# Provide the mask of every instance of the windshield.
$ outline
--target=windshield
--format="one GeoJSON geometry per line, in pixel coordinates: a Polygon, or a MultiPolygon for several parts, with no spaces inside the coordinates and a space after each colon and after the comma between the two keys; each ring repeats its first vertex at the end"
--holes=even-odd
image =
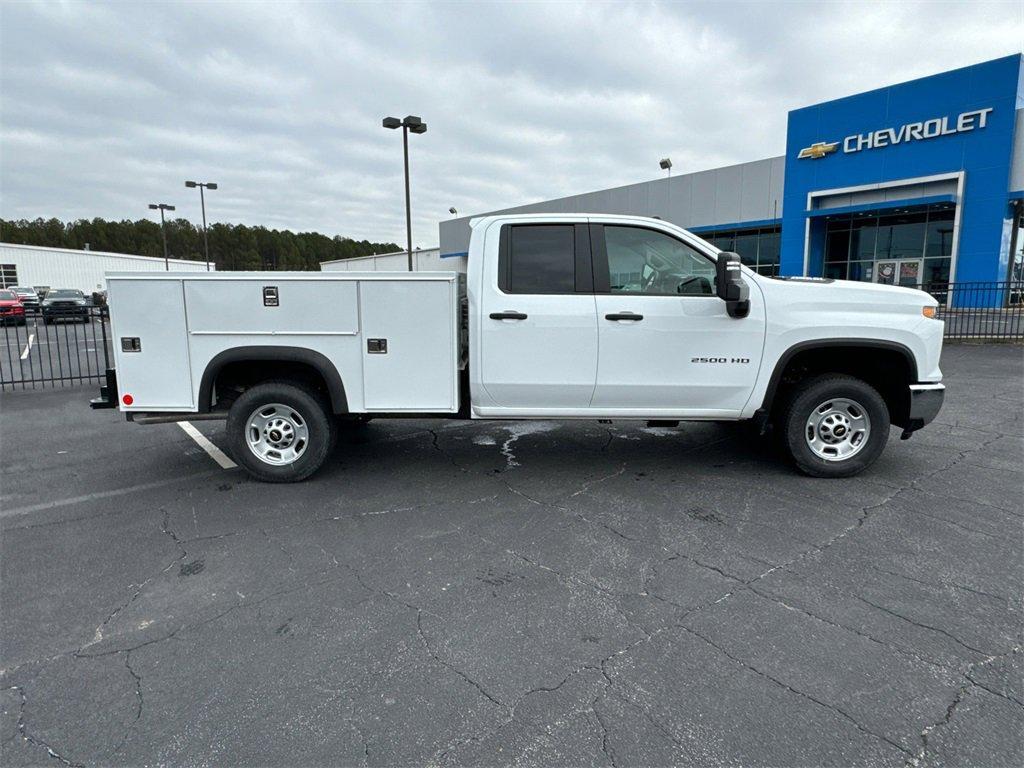
{"type": "Polygon", "coordinates": [[[0,290],[0,301],[17,300],[17,297],[13,291],[7,290],[0,290]]]}
{"type": "Polygon", "coordinates": [[[52,290],[47,294],[47,298],[68,299],[84,298],[84,294],[80,291],[76,290],[61,289],[63,290],[52,290]]]}
{"type": "Polygon", "coordinates": [[[14,292],[19,293],[34,293],[34,289],[28,287],[15,286],[9,289],[14,292]]]}

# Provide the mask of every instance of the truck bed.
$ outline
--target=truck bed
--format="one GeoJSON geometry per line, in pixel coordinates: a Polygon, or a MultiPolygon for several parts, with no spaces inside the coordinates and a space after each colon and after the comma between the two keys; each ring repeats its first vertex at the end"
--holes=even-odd
{"type": "Polygon", "coordinates": [[[455,413],[459,406],[458,371],[464,348],[461,307],[465,293],[464,277],[454,272],[415,273],[361,272],[306,273],[275,272],[201,273],[107,273],[115,360],[122,397],[120,409],[127,412],[194,412],[201,409],[199,398],[204,373],[216,357],[247,347],[300,347],[325,356],[335,367],[344,385],[350,413],[397,412],[455,413]],[[124,394],[130,394],[131,404],[124,404],[124,394]]]}

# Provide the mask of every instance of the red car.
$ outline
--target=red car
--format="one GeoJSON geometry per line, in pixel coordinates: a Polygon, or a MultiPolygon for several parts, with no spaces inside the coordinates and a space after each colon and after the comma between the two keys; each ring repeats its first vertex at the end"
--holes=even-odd
{"type": "Polygon", "coordinates": [[[0,289],[0,321],[5,325],[10,324],[25,325],[26,321],[25,309],[19,297],[12,291],[4,289],[0,289]]]}

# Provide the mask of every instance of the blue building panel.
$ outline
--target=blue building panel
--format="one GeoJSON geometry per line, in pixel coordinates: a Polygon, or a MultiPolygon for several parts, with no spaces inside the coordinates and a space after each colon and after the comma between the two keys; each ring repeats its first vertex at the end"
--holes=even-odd
{"type": "Polygon", "coordinates": [[[830,190],[882,186],[889,188],[888,199],[899,198],[898,187],[906,181],[908,204],[920,196],[920,179],[939,175],[952,176],[959,185],[955,266],[955,281],[1005,280],[1005,232],[1016,111],[1024,95],[1024,72],[1021,55],[1015,55],[789,112],[785,168],[781,268],[782,275],[804,273],[822,269],[825,224],[814,212],[810,197],[830,190]]]}

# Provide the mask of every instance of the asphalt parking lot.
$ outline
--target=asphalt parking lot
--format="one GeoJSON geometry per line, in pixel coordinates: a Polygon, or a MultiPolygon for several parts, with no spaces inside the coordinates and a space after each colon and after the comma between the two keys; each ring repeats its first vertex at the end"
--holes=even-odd
{"type": "MultiPolygon", "coordinates": [[[[493,424],[385,421],[347,432],[329,468],[300,486],[250,483],[238,469],[223,469],[177,425],[126,425],[115,412],[87,410],[91,389],[0,394],[2,758],[3,765],[615,765],[877,766],[1020,765],[1024,757],[1022,490],[1024,356],[1018,346],[948,346],[943,356],[949,394],[939,421],[904,443],[893,435],[884,457],[865,476],[837,482],[793,474],[771,446],[734,427],[693,424],[674,429],[575,423],[493,424]]],[[[202,421],[195,426],[223,447],[221,424],[202,421]]]]}

